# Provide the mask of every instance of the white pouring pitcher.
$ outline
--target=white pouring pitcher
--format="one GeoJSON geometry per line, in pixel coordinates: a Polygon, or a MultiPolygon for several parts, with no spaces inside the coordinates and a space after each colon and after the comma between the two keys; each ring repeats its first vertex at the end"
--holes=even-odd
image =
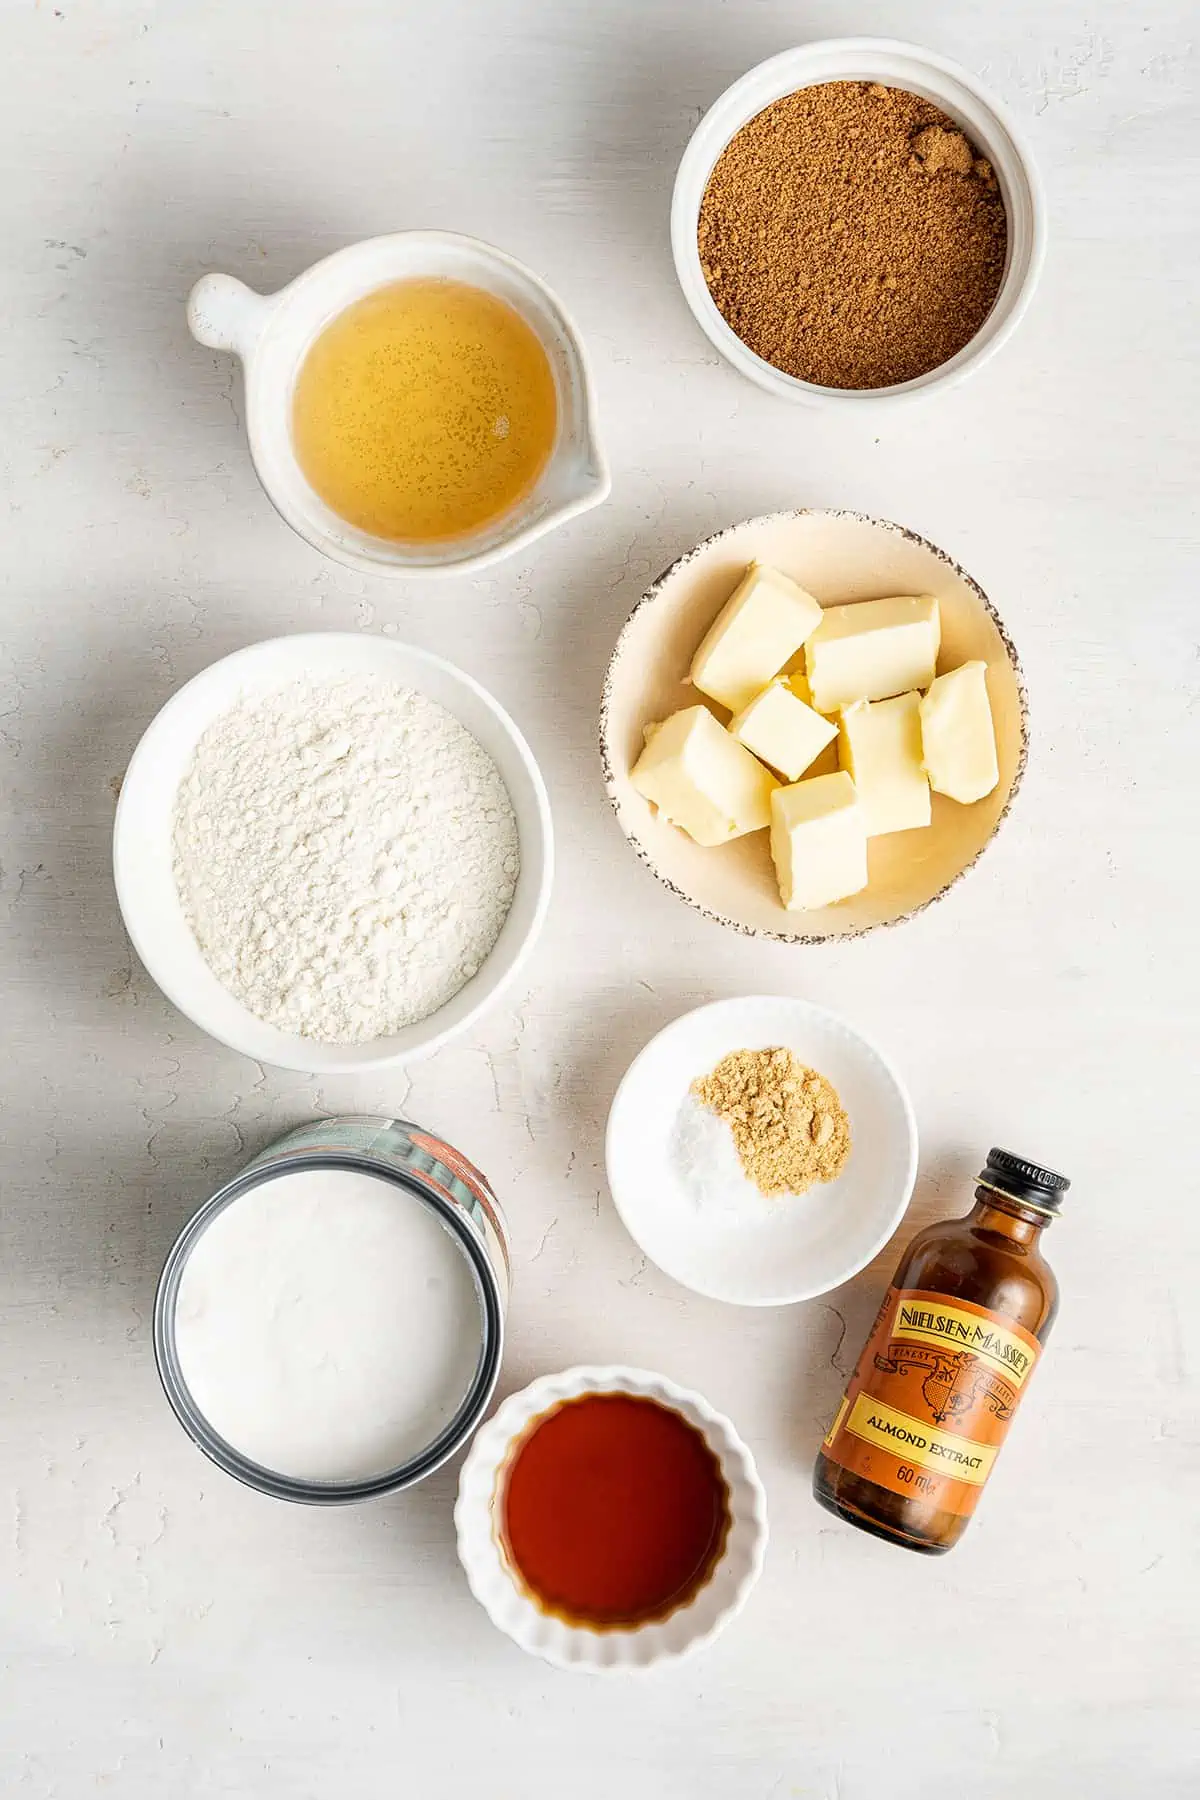
{"type": "Polygon", "coordinates": [[[600,503],[610,493],[610,474],[595,433],[593,389],[581,341],[569,316],[544,281],[515,259],[478,239],[446,232],[410,231],[365,240],[323,259],[275,294],[263,296],[233,277],[215,273],[204,276],[189,294],[188,320],[193,336],[206,347],[238,354],[244,367],[246,430],[254,466],[266,494],[286,522],[319,551],[346,565],[377,575],[470,573],[524,548],[546,532],[600,503]],[[365,533],[335,514],[311,488],[294,456],[290,425],[294,383],[302,361],[316,336],[352,303],[383,285],[413,277],[444,277],[485,289],[514,307],[536,333],[549,359],[556,385],[559,417],[555,444],[542,475],[529,495],[480,531],[446,543],[406,547],[365,533]]]}

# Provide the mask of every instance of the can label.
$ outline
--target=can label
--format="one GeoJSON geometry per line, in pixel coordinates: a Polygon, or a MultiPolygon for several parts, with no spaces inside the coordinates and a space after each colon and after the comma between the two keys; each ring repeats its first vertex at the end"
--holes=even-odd
{"type": "Polygon", "coordinates": [[[1041,1349],[1027,1329],[969,1301],[924,1291],[892,1288],[888,1291],[823,1446],[828,1457],[846,1469],[898,1494],[911,1496],[961,1517],[972,1513],[1041,1349]]]}
{"type": "Polygon", "coordinates": [[[500,1204],[482,1173],[454,1148],[406,1120],[367,1116],[344,1116],[320,1119],[297,1128],[262,1152],[249,1167],[266,1167],[286,1157],[313,1156],[328,1151],[343,1151],[415,1180],[456,1213],[482,1244],[495,1280],[502,1311],[507,1307],[510,1283],[510,1265],[507,1230],[500,1204]]]}

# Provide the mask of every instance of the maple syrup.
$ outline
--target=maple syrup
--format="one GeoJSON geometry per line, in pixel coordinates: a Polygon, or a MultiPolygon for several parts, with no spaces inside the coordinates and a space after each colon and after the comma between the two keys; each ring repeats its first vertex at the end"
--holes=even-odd
{"type": "Polygon", "coordinates": [[[700,1431],[674,1409],[648,1397],[618,1392],[592,1392],[563,1402],[535,1421],[517,1449],[503,1486],[501,1534],[507,1558],[525,1591],[543,1611],[596,1630],[630,1628],[663,1619],[688,1602],[706,1584],[721,1556],[730,1524],[729,1496],[718,1458],[700,1431]]]}

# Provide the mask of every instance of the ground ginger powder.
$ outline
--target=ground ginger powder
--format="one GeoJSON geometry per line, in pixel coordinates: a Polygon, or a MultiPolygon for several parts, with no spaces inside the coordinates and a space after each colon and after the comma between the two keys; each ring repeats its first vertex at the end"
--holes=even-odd
{"type": "Polygon", "coordinates": [[[692,1083],[692,1094],[729,1125],[746,1176],[767,1196],[802,1193],[816,1183],[832,1181],[841,1173],[851,1149],[850,1121],[832,1084],[815,1070],[807,1067],[787,1048],[730,1052],[710,1073],[692,1083]]]}

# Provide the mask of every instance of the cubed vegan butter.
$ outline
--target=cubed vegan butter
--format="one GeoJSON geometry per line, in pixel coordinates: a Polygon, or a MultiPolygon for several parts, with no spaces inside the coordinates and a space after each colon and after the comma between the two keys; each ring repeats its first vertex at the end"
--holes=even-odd
{"type": "Polygon", "coordinates": [[[940,643],[940,620],[937,599],[929,595],[887,598],[825,608],[818,626],[805,645],[806,672],[813,705],[820,713],[831,713],[861,700],[874,701],[932,684],[940,643]]]}
{"type": "Polygon", "coordinates": [[[864,809],[867,836],[874,836],[931,824],[930,786],[923,767],[919,693],[911,692],[876,702],[858,702],[841,712],[839,731],[839,759],[842,769],[852,777],[864,809]]]}
{"type": "Polygon", "coordinates": [[[771,825],[770,844],[783,904],[788,910],[806,910],[825,906],[863,890],[868,882],[867,836],[863,806],[850,776],[840,771],[776,789],[771,798],[771,825]]]}
{"type": "Polygon", "coordinates": [[[753,562],[695,653],[689,679],[703,693],[737,713],[785,666],[822,622],[822,610],[816,600],[781,572],[753,562]]]}
{"type": "Polygon", "coordinates": [[[961,803],[972,803],[993,791],[999,778],[994,727],[986,683],[986,662],[971,661],[934,680],[920,704],[924,768],[933,789],[961,803]]]}
{"type": "Polygon", "coordinates": [[[792,782],[797,781],[836,734],[836,725],[825,719],[796,695],[788,682],[776,679],[732,719],[728,728],[731,734],[762,760],[792,782]]]}
{"type": "Polygon", "coordinates": [[[657,726],[648,728],[646,745],[631,775],[633,787],[658,808],[660,815],[706,847],[714,847],[770,824],[770,795],[779,784],[762,764],[701,705],[679,711],[657,726]]]}

